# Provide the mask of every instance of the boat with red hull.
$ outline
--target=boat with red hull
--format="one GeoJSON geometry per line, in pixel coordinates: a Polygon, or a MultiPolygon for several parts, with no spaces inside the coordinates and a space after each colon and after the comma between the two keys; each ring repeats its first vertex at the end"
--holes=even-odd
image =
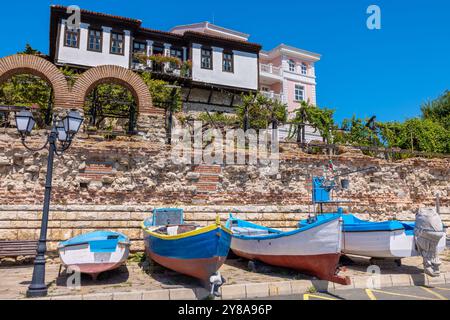
{"type": "Polygon", "coordinates": [[[156,209],[153,214],[153,217],[143,222],[144,239],[146,254],[150,259],[165,267],[175,271],[201,280],[206,287],[215,281],[210,278],[218,275],[220,283],[223,282],[218,271],[225,261],[230,248],[231,238],[231,231],[222,226],[219,219],[213,225],[202,227],[183,223],[183,209],[156,209]]]}
{"type": "Polygon", "coordinates": [[[233,233],[231,245],[231,249],[236,255],[250,260],[259,261],[271,265],[290,268],[300,272],[315,276],[322,280],[326,280],[346,285],[350,283],[350,279],[338,275],[338,264],[341,253],[341,245],[342,221],[338,214],[326,220],[314,222],[295,230],[286,232],[262,226],[242,220],[231,217],[227,223],[227,227],[231,229],[233,233]]]}

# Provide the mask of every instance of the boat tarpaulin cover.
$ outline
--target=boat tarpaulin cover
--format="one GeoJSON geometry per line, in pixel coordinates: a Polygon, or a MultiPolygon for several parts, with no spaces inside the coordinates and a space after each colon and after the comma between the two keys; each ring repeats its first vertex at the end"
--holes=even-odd
{"type": "Polygon", "coordinates": [[[129,239],[124,235],[120,233],[109,231],[96,231],[94,232],[80,235],[64,242],[60,243],[60,247],[74,246],[88,243],[92,252],[114,252],[119,242],[129,242],[129,239]]]}
{"type": "MultiPolygon", "coordinates": [[[[358,218],[352,214],[342,214],[343,224],[343,232],[362,232],[381,231],[385,231],[404,230],[408,234],[413,234],[414,227],[414,223],[403,222],[395,220],[384,221],[380,222],[375,222],[362,220],[358,218]]],[[[327,219],[337,214],[332,213],[326,214],[317,215],[318,222],[319,221],[327,219]]],[[[307,220],[302,220],[299,225],[307,225],[307,220]]]]}

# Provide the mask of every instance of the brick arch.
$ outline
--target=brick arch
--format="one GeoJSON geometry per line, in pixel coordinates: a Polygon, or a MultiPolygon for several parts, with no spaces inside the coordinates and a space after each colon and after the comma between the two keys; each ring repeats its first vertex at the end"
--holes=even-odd
{"type": "Polygon", "coordinates": [[[133,95],[137,103],[138,109],[141,114],[150,113],[154,110],[152,106],[152,99],[148,87],[139,75],[129,70],[119,66],[107,65],[103,65],[90,69],[82,74],[76,81],[71,92],[73,99],[75,108],[82,108],[86,98],[93,88],[100,84],[107,83],[113,83],[121,85],[127,88],[133,95]]]}
{"type": "Polygon", "coordinates": [[[31,74],[39,77],[48,82],[52,86],[54,94],[54,107],[59,108],[71,108],[70,102],[71,98],[67,81],[63,73],[52,63],[38,56],[22,54],[17,54],[15,55],[0,58],[0,83],[1,83],[16,75],[23,74],[31,74]]]}

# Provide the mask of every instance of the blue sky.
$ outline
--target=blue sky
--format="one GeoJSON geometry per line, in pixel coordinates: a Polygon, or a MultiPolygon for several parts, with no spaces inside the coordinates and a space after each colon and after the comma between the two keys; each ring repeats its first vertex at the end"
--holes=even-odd
{"type": "Polygon", "coordinates": [[[402,120],[419,115],[421,103],[434,98],[450,87],[450,25],[448,21],[450,0],[360,0],[270,1],[183,1],[115,0],[89,1],[83,0],[61,1],[24,0],[3,2],[0,14],[0,38],[2,42],[0,57],[21,51],[26,42],[48,54],[49,22],[49,4],[77,5],[86,9],[141,19],[145,27],[166,30],[175,25],[208,20],[217,24],[251,34],[250,41],[262,44],[266,50],[283,43],[322,54],[322,60],[316,65],[318,82],[317,93],[319,105],[335,109],[337,121],[355,115],[362,117],[377,115],[379,120],[402,120]],[[382,30],[372,30],[366,28],[366,8],[372,4],[380,5],[382,16],[382,30]]]}

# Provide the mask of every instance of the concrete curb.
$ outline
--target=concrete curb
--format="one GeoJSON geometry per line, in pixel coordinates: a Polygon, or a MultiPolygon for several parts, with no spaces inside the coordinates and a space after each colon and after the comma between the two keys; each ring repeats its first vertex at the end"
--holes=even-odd
{"type": "MultiPolygon", "coordinates": [[[[396,286],[431,286],[441,284],[450,284],[450,272],[446,272],[435,278],[422,274],[411,274],[381,275],[379,279],[379,283],[374,282],[370,276],[361,276],[351,277],[351,285],[346,286],[321,280],[297,280],[274,282],[237,284],[222,286],[221,291],[222,297],[218,300],[247,299],[286,295],[301,294],[310,292],[333,291],[347,289],[365,289],[371,284],[384,288],[396,286]]],[[[147,291],[141,291],[121,292],[78,295],[47,297],[34,300],[201,300],[207,298],[209,294],[204,288],[183,288],[179,289],[171,289],[147,291]]]]}

